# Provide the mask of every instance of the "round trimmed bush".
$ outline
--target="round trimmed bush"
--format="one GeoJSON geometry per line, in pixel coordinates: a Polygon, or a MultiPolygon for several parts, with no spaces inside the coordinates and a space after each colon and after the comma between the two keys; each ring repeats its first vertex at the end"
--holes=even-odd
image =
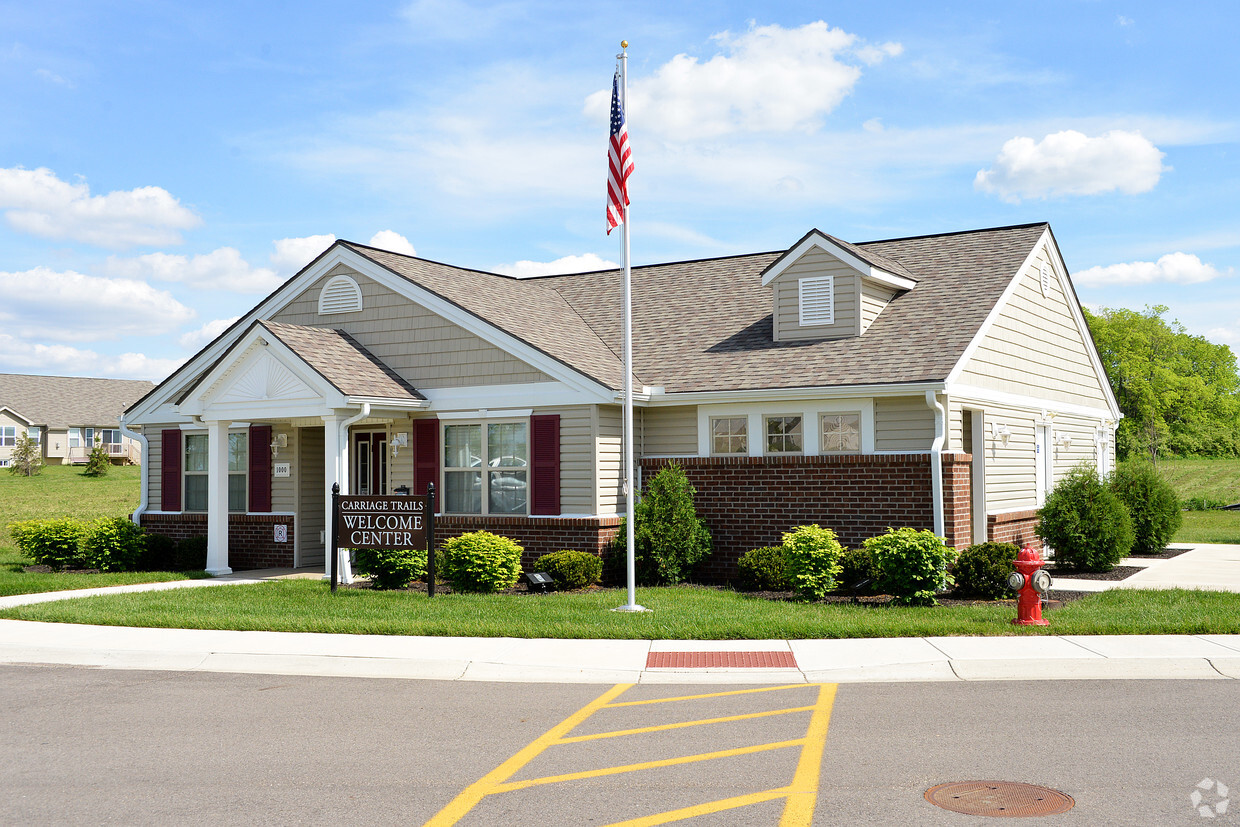
{"type": "Polygon", "coordinates": [[[789,583],[803,598],[818,600],[836,588],[838,576],[841,570],[839,562],[843,549],[832,530],[814,524],[797,527],[782,535],[782,548],[789,583]]]}
{"type": "Polygon", "coordinates": [[[945,545],[942,539],[928,530],[919,531],[911,528],[888,529],[886,534],[866,539],[863,546],[872,554],[878,573],[875,585],[879,592],[892,594],[894,603],[908,605],[937,605],[936,595],[954,581],[947,568],[956,556],[955,550],[945,545]]]}
{"type": "Polygon", "coordinates": [[[554,580],[558,589],[582,589],[598,582],[602,573],[602,560],[597,556],[587,552],[575,550],[562,550],[540,556],[533,562],[533,570],[546,573],[554,580]]]}
{"type": "Polygon", "coordinates": [[[175,571],[177,543],[174,539],[166,535],[155,533],[146,533],[145,538],[145,546],[138,563],[140,570],[145,571],[175,571]]]}
{"type": "Polygon", "coordinates": [[[373,588],[383,590],[404,588],[412,581],[426,576],[428,560],[428,552],[424,549],[419,550],[397,549],[354,549],[353,554],[354,567],[358,573],[370,577],[373,588]]]}
{"type": "Polygon", "coordinates": [[[45,520],[29,520],[12,523],[8,526],[11,537],[19,549],[36,564],[49,566],[54,569],[85,568],[85,562],[80,550],[80,540],[86,526],[79,520],[67,518],[45,520]]]}
{"type": "Polygon", "coordinates": [[[1134,539],[1131,554],[1155,554],[1161,552],[1181,525],[1183,518],[1180,504],[1174,490],[1149,462],[1131,461],[1119,465],[1109,480],[1109,488],[1127,508],[1132,521],[1134,539]]]}
{"type": "Polygon", "coordinates": [[[475,531],[444,541],[437,556],[438,570],[454,591],[491,593],[511,588],[516,584],[522,570],[520,563],[523,547],[512,540],[486,531],[475,531]]]}
{"type": "Polygon", "coordinates": [[[785,591],[791,588],[786,569],[786,563],[782,547],[760,547],[747,552],[738,559],[739,576],[738,583],[740,589],[744,591],[785,591]]]}
{"type": "Polygon", "coordinates": [[[997,599],[1011,595],[1006,579],[1014,570],[1013,563],[1019,551],[1019,547],[1011,543],[987,542],[970,546],[961,553],[952,568],[956,592],[962,596],[990,599],[997,599]]]}
{"type": "Polygon", "coordinates": [[[1092,465],[1081,465],[1069,472],[1048,495],[1045,504],[1036,512],[1039,520],[1038,535],[1053,549],[1056,566],[1064,569],[1097,572],[1110,571],[1130,550],[1133,544],[1132,521],[1124,504],[1100,479],[1092,465]]]}
{"type": "Polygon", "coordinates": [[[143,529],[125,518],[101,518],[87,523],[80,539],[81,553],[87,567],[106,572],[135,571],[146,547],[143,529]]]}
{"type": "Polygon", "coordinates": [[[863,593],[874,591],[874,584],[879,574],[872,555],[867,548],[845,548],[839,559],[841,570],[837,580],[840,586],[863,593]]]}

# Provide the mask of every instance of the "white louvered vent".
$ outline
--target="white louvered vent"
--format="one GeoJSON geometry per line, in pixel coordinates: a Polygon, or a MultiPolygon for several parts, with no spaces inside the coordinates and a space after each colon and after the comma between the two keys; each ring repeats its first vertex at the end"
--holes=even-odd
{"type": "Polygon", "coordinates": [[[798,281],[799,291],[799,324],[803,326],[829,325],[834,323],[834,276],[822,276],[824,277],[803,278],[798,281]]]}
{"type": "Polygon", "coordinates": [[[319,314],[331,314],[351,312],[356,312],[362,310],[362,297],[359,285],[351,278],[347,276],[336,276],[328,281],[320,293],[318,310],[319,314]]]}
{"type": "Polygon", "coordinates": [[[1040,270],[1041,291],[1044,298],[1048,297],[1050,293],[1050,288],[1052,273],[1051,268],[1049,264],[1043,263],[1040,270]]]}

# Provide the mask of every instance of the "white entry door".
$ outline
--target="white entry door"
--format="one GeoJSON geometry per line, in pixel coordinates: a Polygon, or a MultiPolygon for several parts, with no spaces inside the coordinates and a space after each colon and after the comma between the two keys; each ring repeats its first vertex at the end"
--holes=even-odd
{"type": "Polygon", "coordinates": [[[1045,502],[1047,492],[1053,483],[1050,463],[1046,462],[1049,456],[1048,443],[1048,427],[1044,425],[1035,425],[1035,465],[1036,499],[1037,506],[1041,507],[1045,502]]]}

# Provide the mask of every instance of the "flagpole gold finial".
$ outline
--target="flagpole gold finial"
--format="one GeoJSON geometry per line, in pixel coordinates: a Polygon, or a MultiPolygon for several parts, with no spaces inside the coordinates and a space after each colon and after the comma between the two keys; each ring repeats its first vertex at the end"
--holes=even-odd
{"type": "Polygon", "coordinates": [[[627,40],[622,40],[621,43],[621,48],[623,49],[627,49],[629,44],[627,40]]]}

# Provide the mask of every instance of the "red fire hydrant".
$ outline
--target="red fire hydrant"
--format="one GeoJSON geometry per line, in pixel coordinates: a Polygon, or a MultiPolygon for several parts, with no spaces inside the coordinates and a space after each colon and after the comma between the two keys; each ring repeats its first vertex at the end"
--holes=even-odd
{"type": "Polygon", "coordinates": [[[1026,546],[1019,553],[1014,563],[1015,570],[1009,577],[1009,587],[1019,592],[1018,601],[1018,617],[1011,622],[1018,625],[1049,625],[1048,621],[1043,619],[1041,611],[1041,596],[1049,591],[1051,584],[1050,574],[1042,568],[1045,564],[1039,553],[1030,546],[1026,546]]]}

